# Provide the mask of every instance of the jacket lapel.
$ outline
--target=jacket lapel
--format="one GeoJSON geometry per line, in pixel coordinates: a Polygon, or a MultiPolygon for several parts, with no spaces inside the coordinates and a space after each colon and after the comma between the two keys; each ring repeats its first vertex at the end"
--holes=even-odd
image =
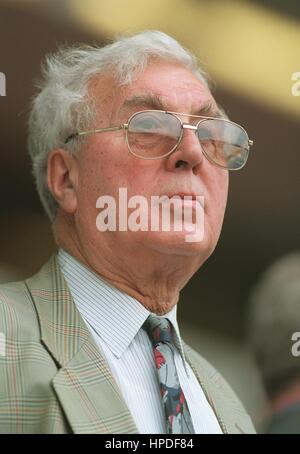
{"type": "Polygon", "coordinates": [[[218,420],[223,433],[229,434],[255,433],[251,420],[238,400],[233,391],[223,378],[209,363],[190,347],[184,343],[184,348],[185,356],[192,369],[201,385],[203,391],[218,420]]]}
{"type": "Polygon", "coordinates": [[[53,255],[40,271],[34,276],[26,281],[38,314],[41,330],[41,340],[55,361],[59,370],[53,380],[53,385],[63,410],[74,433],[139,433],[137,428],[115,380],[112,375],[108,365],[82,319],[74,303],[57,261],[56,255],[53,255]]]}

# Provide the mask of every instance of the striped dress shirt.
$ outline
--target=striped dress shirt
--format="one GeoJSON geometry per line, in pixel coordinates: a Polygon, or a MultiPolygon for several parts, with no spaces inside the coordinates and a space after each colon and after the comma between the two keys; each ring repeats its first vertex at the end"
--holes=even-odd
{"type": "MultiPolygon", "coordinates": [[[[164,411],[160,394],[156,368],[151,343],[145,330],[141,328],[150,313],[139,301],[113,286],[61,248],[58,254],[58,261],[71,293],[75,304],[109,366],[140,433],[147,434],[166,434],[164,411]]],[[[181,386],[187,401],[195,431],[200,434],[209,433],[222,433],[215,415],[207,400],[199,383],[189,365],[185,360],[176,316],[177,306],[174,306],[169,313],[164,315],[171,323],[174,329],[174,342],[176,347],[174,357],[181,386]]]]}

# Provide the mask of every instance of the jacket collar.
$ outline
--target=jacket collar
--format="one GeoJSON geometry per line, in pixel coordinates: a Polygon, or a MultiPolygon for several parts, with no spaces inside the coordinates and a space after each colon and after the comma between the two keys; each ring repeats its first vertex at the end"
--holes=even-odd
{"type": "Polygon", "coordinates": [[[50,259],[36,275],[26,281],[37,311],[41,332],[41,340],[58,366],[58,371],[53,380],[53,385],[71,427],[75,433],[139,433],[133,419],[107,364],[84,323],[73,301],[66,283],[58,265],[56,254],[50,259]]]}

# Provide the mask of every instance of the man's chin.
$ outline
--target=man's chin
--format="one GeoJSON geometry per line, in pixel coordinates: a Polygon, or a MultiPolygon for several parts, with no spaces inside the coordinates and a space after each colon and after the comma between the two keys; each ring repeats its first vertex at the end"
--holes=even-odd
{"type": "Polygon", "coordinates": [[[197,256],[208,257],[213,249],[211,243],[207,237],[200,232],[192,232],[184,231],[178,232],[171,231],[167,232],[151,232],[147,241],[151,248],[159,252],[172,255],[191,256],[197,256]]]}

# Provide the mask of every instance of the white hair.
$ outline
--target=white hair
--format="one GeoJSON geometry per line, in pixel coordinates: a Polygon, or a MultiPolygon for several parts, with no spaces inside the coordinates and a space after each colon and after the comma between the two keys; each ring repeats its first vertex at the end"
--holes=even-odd
{"type": "Polygon", "coordinates": [[[55,221],[58,205],[49,190],[46,179],[48,155],[51,150],[62,146],[72,152],[77,151],[84,139],[73,141],[69,144],[64,144],[66,137],[77,130],[88,128],[96,117],[95,103],[88,97],[88,82],[92,76],[111,74],[119,86],[130,84],[145,67],[151,58],[156,58],[178,63],[192,72],[208,87],[208,78],[199,67],[195,56],[181,46],[175,39],[159,31],[147,31],[128,37],[122,37],[111,44],[101,48],[96,46],[82,45],[78,47],[61,48],[54,54],[47,56],[42,67],[42,80],[38,85],[38,92],[32,102],[32,108],[29,120],[29,131],[28,146],[38,193],[43,206],[51,221],[55,221]]]}

